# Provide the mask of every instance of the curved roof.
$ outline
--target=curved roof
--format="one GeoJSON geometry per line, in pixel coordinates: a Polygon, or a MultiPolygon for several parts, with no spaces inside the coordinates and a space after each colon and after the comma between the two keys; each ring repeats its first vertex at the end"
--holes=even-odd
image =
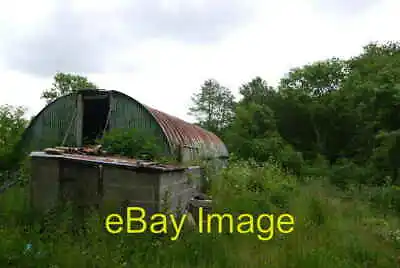
{"type": "Polygon", "coordinates": [[[32,117],[28,125],[23,132],[19,141],[16,146],[16,150],[18,151],[22,151],[25,144],[24,144],[27,138],[28,138],[29,132],[38,120],[40,116],[44,114],[46,110],[55,105],[64,99],[75,94],[75,92],[71,93],[69,93],[65,95],[55,99],[52,101],[46,104],[36,115],[32,117]]]}
{"type": "Polygon", "coordinates": [[[221,156],[227,156],[228,154],[227,150],[223,142],[214,134],[198,126],[189,123],[182,120],[178,118],[167,114],[156,109],[145,106],[148,110],[154,117],[158,124],[159,124],[170,143],[177,145],[181,145],[201,149],[203,145],[205,150],[209,152],[212,151],[214,155],[221,156]]]}
{"type": "MultiPolygon", "coordinates": [[[[204,154],[205,157],[227,157],[228,153],[227,149],[221,139],[214,134],[200,127],[150,107],[142,104],[128,95],[118,91],[113,90],[107,91],[103,89],[98,91],[121,95],[144,107],[150,114],[152,116],[163,132],[171,147],[178,146],[182,146],[192,148],[197,148],[199,154],[204,154]]],[[[40,115],[51,106],[68,96],[76,94],[76,92],[73,92],[58,98],[44,107],[31,121],[24,133],[22,140],[25,139],[28,131],[32,126],[40,115]]]]}
{"type": "Polygon", "coordinates": [[[111,93],[122,95],[134,101],[145,108],[154,118],[162,130],[171,146],[185,146],[191,148],[197,148],[200,153],[206,154],[205,157],[227,157],[228,153],[227,148],[220,138],[213,133],[193,124],[187,122],[183,120],[143,104],[129,96],[119,91],[112,90],[111,93]]]}

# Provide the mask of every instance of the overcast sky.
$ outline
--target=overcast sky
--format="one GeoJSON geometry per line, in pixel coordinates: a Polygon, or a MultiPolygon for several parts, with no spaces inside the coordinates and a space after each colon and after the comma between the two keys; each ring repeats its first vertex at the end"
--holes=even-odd
{"type": "Polygon", "coordinates": [[[364,45],[372,41],[400,40],[399,20],[400,0],[281,0],[277,1],[257,0],[101,0],[14,0],[3,3],[0,12],[0,104],[24,105],[29,109],[29,114],[36,114],[45,106],[39,96],[44,89],[50,87],[54,73],[58,71],[75,73],[86,76],[103,89],[122,91],[143,103],[186,120],[192,120],[187,114],[191,94],[198,90],[205,79],[214,78],[237,94],[238,86],[259,75],[273,85],[291,68],[334,56],[346,58],[359,53],[364,45]]]}

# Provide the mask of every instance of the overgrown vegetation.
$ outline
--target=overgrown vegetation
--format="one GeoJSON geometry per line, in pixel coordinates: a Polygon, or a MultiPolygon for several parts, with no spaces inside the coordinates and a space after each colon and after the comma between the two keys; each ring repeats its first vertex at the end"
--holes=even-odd
{"type": "Polygon", "coordinates": [[[165,155],[165,151],[160,140],[155,137],[151,132],[145,131],[138,129],[133,128],[131,129],[114,129],[106,133],[105,134],[102,139],[97,142],[102,145],[103,149],[109,153],[123,156],[136,158],[143,159],[158,159],[165,155]]]}
{"type": "MultiPolygon", "coordinates": [[[[297,174],[309,170],[318,162],[325,161],[335,175],[337,171],[346,169],[346,176],[333,180],[341,185],[356,182],[378,185],[384,184],[388,179],[394,184],[398,178],[399,156],[398,130],[400,126],[400,42],[390,42],[383,44],[368,44],[360,55],[347,60],[332,58],[293,69],[281,80],[277,88],[272,88],[259,76],[240,88],[241,98],[232,109],[224,113],[229,113],[233,111],[235,115],[229,123],[223,121],[225,128],[220,129],[230,151],[240,158],[245,159],[252,158],[260,162],[272,159],[280,163],[282,167],[297,174]]],[[[223,93],[207,94],[209,85],[205,83],[201,90],[207,98],[197,98],[202,104],[194,103],[194,110],[206,119],[210,106],[219,111],[228,109],[222,104],[233,102],[233,96],[224,94],[228,100],[216,102],[223,93]]],[[[205,126],[211,123],[219,125],[214,118],[212,122],[201,122],[205,126]]],[[[226,92],[221,85],[219,92],[226,92]]]]}
{"type": "Polygon", "coordinates": [[[396,267],[400,243],[398,215],[392,205],[399,192],[389,186],[370,189],[337,190],[324,179],[299,182],[295,176],[287,175],[274,165],[259,166],[253,163],[236,162],[218,176],[213,177],[213,198],[218,212],[246,212],[255,215],[266,212],[278,214],[288,212],[295,216],[296,222],[294,232],[284,235],[276,231],[271,241],[259,241],[255,234],[199,234],[188,230],[176,241],[170,241],[169,236],[161,237],[137,234],[125,234],[111,235],[106,233],[98,221],[93,219],[87,222],[89,232],[84,236],[74,236],[69,232],[70,216],[67,212],[56,223],[54,220],[47,223],[52,228],[44,233],[39,233],[39,226],[26,228],[29,217],[26,200],[26,190],[22,188],[12,188],[0,197],[0,216],[3,220],[0,224],[0,266],[5,267],[182,267],[358,267],[396,267]]]}
{"type": "MultiPolygon", "coordinates": [[[[28,190],[24,187],[14,187],[0,195],[0,267],[400,267],[400,189],[397,185],[400,154],[398,139],[400,124],[400,43],[393,43],[371,44],[365,47],[363,53],[350,59],[330,59],[317,62],[291,70],[276,88],[272,88],[259,76],[240,88],[242,99],[235,101],[230,91],[215,80],[207,80],[193,99],[191,111],[198,119],[198,124],[217,133],[223,138],[232,154],[229,167],[219,173],[211,174],[211,193],[217,212],[248,213],[255,215],[262,213],[291,213],[295,218],[294,232],[284,235],[276,232],[270,241],[259,241],[255,234],[201,234],[187,231],[177,242],[170,241],[168,237],[156,237],[149,235],[111,235],[106,233],[96,217],[87,222],[88,230],[85,236],[74,236],[66,226],[68,213],[56,222],[50,219],[48,224],[54,227],[44,232],[39,232],[38,226],[28,224],[32,216],[28,206],[28,190]]],[[[100,141],[109,152],[142,158],[144,152],[151,158],[161,158],[162,152],[148,133],[140,133],[136,130],[113,130],[100,141]]],[[[2,127],[4,123],[0,121],[0,140],[6,140],[7,147],[0,156],[1,163],[8,159],[10,151],[21,132],[21,128],[2,127]]],[[[5,122],[19,118],[7,113],[5,122]]]]}
{"type": "MultiPolygon", "coordinates": [[[[13,107],[9,105],[1,105],[0,108],[0,172],[10,169],[15,161],[19,159],[19,155],[17,155],[14,149],[18,142],[28,122],[24,117],[26,110],[22,107],[13,107]]],[[[1,183],[1,177],[0,180],[1,183]]]]}

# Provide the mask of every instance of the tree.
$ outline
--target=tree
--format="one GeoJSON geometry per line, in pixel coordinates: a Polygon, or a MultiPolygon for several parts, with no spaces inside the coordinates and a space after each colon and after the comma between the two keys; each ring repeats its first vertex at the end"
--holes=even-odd
{"type": "Polygon", "coordinates": [[[253,103],[262,104],[266,104],[275,94],[276,93],[272,87],[268,86],[267,82],[261,78],[259,77],[255,77],[257,78],[252,79],[249,83],[242,85],[239,90],[240,93],[243,97],[241,101],[239,101],[243,104],[253,103]]]}
{"type": "Polygon", "coordinates": [[[18,156],[16,154],[15,147],[19,141],[28,123],[28,122],[24,117],[26,109],[22,107],[16,107],[9,105],[2,105],[0,108],[0,169],[7,169],[14,163],[18,156]]]}
{"type": "Polygon", "coordinates": [[[229,89],[220,85],[216,80],[210,79],[205,81],[201,88],[199,93],[192,94],[192,105],[189,109],[189,115],[195,115],[197,122],[197,124],[217,134],[222,135],[224,130],[229,126],[232,121],[234,114],[234,108],[235,104],[233,95],[229,89]]]}
{"type": "Polygon", "coordinates": [[[331,91],[338,90],[343,82],[346,78],[348,73],[348,67],[345,61],[335,58],[330,59],[309,64],[299,68],[295,68],[290,71],[287,76],[280,81],[281,88],[301,90],[310,95],[315,96],[320,96],[331,91]]]}
{"type": "Polygon", "coordinates": [[[77,75],[71,74],[66,74],[61,72],[55,73],[53,85],[50,89],[46,89],[42,94],[41,98],[46,100],[47,104],[51,102],[57,98],[78,90],[87,89],[99,89],[95,84],[91,82],[85,77],[77,75]]]}
{"type": "Polygon", "coordinates": [[[282,167],[294,172],[299,172],[302,161],[302,156],[292,148],[292,146],[285,141],[280,134],[277,127],[277,117],[273,109],[280,100],[277,92],[262,79],[260,77],[256,77],[248,83],[243,85],[239,90],[243,97],[237,104],[235,112],[236,116],[231,126],[228,130],[226,140],[229,150],[240,158],[251,158],[259,162],[271,160],[279,162],[282,167]]]}
{"type": "Polygon", "coordinates": [[[281,98],[274,110],[279,118],[278,125],[281,135],[298,150],[304,152],[307,157],[313,158],[320,154],[325,156],[333,163],[339,155],[341,150],[345,145],[346,139],[336,139],[343,136],[348,128],[344,127],[348,114],[340,114],[347,109],[338,108],[339,92],[349,73],[347,62],[336,58],[316,62],[292,69],[280,82],[279,89],[279,94],[281,98]]]}
{"type": "Polygon", "coordinates": [[[268,96],[274,94],[273,89],[267,85],[267,82],[257,76],[256,78],[245,84],[240,87],[239,91],[242,96],[241,100],[237,103],[235,111],[235,118],[228,132],[226,141],[231,152],[242,158],[252,158],[258,161],[267,161],[271,156],[276,148],[272,148],[278,145],[272,137],[280,136],[277,132],[276,123],[273,110],[268,105],[268,96]]]}
{"type": "Polygon", "coordinates": [[[369,161],[374,167],[380,181],[386,175],[391,178],[393,183],[398,177],[398,170],[400,167],[399,155],[400,151],[400,138],[399,140],[400,119],[400,42],[388,42],[382,44],[372,43],[365,46],[363,52],[359,55],[350,59],[348,62],[350,71],[349,77],[343,87],[343,93],[346,97],[345,105],[349,108],[354,116],[357,127],[350,150],[357,152],[357,157],[360,161],[369,161]]]}

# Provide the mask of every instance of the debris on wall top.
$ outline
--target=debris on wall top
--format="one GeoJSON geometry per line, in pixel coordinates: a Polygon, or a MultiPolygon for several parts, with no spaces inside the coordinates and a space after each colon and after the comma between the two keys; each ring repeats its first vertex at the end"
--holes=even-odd
{"type": "Polygon", "coordinates": [[[110,165],[137,170],[150,171],[168,172],[175,171],[182,171],[186,169],[183,167],[155,162],[146,160],[135,159],[116,155],[110,155],[106,152],[101,150],[101,146],[99,145],[92,147],[62,147],[48,148],[43,151],[39,152],[31,152],[30,157],[52,158],[61,159],[59,158],[70,160],[72,161],[89,162],[102,165],[110,165]]]}

